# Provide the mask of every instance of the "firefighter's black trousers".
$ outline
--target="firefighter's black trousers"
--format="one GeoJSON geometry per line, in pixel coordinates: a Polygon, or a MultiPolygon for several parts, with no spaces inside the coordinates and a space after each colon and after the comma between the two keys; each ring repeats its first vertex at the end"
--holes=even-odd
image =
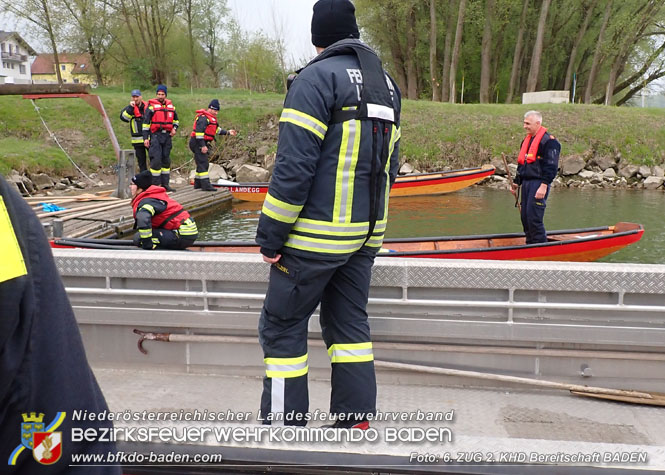
{"type": "Polygon", "coordinates": [[[330,413],[338,415],[376,413],[376,384],[368,316],[366,310],[374,253],[362,250],[347,258],[339,260],[316,260],[284,253],[279,263],[271,265],[269,285],[259,324],[259,337],[264,353],[266,367],[261,404],[261,412],[264,423],[295,425],[305,425],[304,415],[308,412],[308,358],[307,339],[309,318],[320,302],[320,319],[322,334],[332,365],[330,413]]]}
{"type": "Polygon", "coordinates": [[[171,163],[170,154],[172,147],[172,139],[169,132],[161,130],[155,133],[151,133],[150,138],[149,156],[150,158],[150,168],[153,179],[153,185],[161,185],[163,182],[160,176],[163,175],[169,176],[171,163]]]}
{"type": "Polygon", "coordinates": [[[546,204],[549,193],[549,188],[544,198],[536,200],[535,195],[542,182],[539,180],[523,180],[521,187],[521,220],[526,237],[526,244],[541,243],[547,242],[547,237],[544,222],[544,216],[546,208],[546,204]]]}

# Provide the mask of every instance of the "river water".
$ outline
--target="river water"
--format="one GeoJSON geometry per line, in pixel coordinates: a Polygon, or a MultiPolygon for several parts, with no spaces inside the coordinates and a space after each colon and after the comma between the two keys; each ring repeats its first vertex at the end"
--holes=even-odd
{"type": "MultiPolygon", "coordinates": [[[[600,262],[642,263],[665,264],[665,194],[661,191],[635,190],[588,190],[555,188],[549,197],[545,219],[546,228],[550,230],[580,228],[613,225],[621,221],[637,222],[645,227],[644,237],[638,242],[604,258],[600,262]]],[[[387,237],[408,237],[505,233],[522,231],[518,212],[514,205],[514,199],[508,191],[475,186],[457,192],[438,196],[397,198],[391,200],[387,237]]],[[[197,219],[201,240],[254,240],[261,204],[243,202],[234,204],[216,214],[197,219]]]]}

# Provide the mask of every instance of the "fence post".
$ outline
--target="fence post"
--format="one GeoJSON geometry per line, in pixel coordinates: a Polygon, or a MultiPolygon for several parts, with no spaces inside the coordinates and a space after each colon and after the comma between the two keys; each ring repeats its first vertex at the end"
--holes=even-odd
{"type": "Polygon", "coordinates": [[[131,194],[129,190],[129,186],[134,173],[135,155],[135,150],[120,150],[120,158],[118,166],[118,183],[116,193],[116,197],[123,199],[129,198],[131,194]]]}

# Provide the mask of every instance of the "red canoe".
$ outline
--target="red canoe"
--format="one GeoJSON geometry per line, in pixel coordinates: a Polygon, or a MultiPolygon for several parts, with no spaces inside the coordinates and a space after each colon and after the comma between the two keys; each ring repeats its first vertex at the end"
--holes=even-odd
{"type": "MultiPolygon", "coordinates": [[[[594,261],[623,248],[640,240],[644,232],[642,225],[632,223],[620,222],[613,226],[555,231],[549,231],[547,243],[526,245],[523,233],[444,237],[388,239],[384,241],[380,256],[394,258],[401,257],[451,259],[528,260],[541,261],[594,261]]],[[[93,239],[71,239],[63,238],[50,243],[55,248],[133,249],[138,250],[129,240],[93,239]]],[[[249,242],[197,242],[195,246],[187,249],[191,251],[237,253],[258,253],[258,246],[249,242]]]]}
{"type": "MultiPolygon", "coordinates": [[[[470,186],[495,173],[495,167],[480,168],[480,167],[441,172],[437,172],[398,176],[389,197],[428,195],[448,193],[470,186]]],[[[213,183],[214,187],[227,189],[236,200],[263,202],[268,189],[268,183],[236,183],[221,179],[218,183],[213,183]]]]}

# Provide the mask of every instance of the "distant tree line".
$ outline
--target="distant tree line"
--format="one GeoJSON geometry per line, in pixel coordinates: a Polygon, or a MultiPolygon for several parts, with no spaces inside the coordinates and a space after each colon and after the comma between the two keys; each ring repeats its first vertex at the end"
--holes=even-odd
{"type": "Polygon", "coordinates": [[[225,84],[254,91],[283,91],[285,82],[285,46],[282,38],[270,38],[264,33],[247,34],[229,17],[226,0],[0,0],[0,11],[8,12],[24,20],[48,46],[54,55],[58,80],[61,82],[58,52],[89,53],[98,85],[126,82],[135,87],[161,83],[177,86],[194,87],[214,87],[225,84]]]}
{"type": "Polygon", "coordinates": [[[578,102],[622,105],[647,86],[665,75],[665,3],[661,0],[355,0],[357,15],[366,40],[380,51],[387,66],[408,99],[428,98],[434,101],[459,102],[463,94],[464,102],[514,102],[520,99],[521,93],[542,90],[576,90],[574,100],[578,102]]]}

